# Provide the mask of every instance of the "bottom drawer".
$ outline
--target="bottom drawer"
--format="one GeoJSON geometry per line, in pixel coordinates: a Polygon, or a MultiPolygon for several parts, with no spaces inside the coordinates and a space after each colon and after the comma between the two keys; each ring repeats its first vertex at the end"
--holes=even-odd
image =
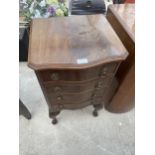
{"type": "Polygon", "coordinates": [[[83,108],[89,105],[91,105],[91,100],[87,100],[89,101],[85,101],[78,104],[65,104],[61,107],[64,109],[78,109],[83,108]]]}
{"type": "Polygon", "coordinates": [[[89,91],[80,93],[61,93],[63,94],[59,93],[53,93],[47,94],[47,96],[49,100],[51,103],[52,104],[62,103],[65,104],[78,104],[80,103],[91,99],[93,92],[93,90],[89,91]]]}
{"type": "Polygon", "coordinates": [[[78,104],[62,104],[50,105],[51,109],[50,107],[51,110],[49,111],[61,111],[63,109],[73,109],[71,110],[83,108],[89,105],[96,105],[100,104],[103,105],[104,103],[102,99],[94,100],[94,103],[91,99],[86,101],[85,101],[78,104]]]}

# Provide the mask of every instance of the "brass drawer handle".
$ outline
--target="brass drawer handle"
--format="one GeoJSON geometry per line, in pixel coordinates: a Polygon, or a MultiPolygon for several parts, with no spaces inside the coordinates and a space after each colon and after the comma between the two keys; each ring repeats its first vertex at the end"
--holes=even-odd
{"type": "Polygon", "coordinates": [[[92,95],[92,98],[96,97],[97,95],[96,96],[95,91],[92,95]]]}
{"type": "Polygon", "coordinates": [[[106,67],[104,67],[101,72],[101,75],[105,76],[107,73],[108,68],[106,67]]]}
{"type": "Polygon", "coordinates": [[[97,87],[101,87],[103,84],[102,80],[101,82],[100,80],[97,85],[97,87]]]}
{"type": "Polygon", "coordinates": [[[103,82],[99,81],[95,88],[97,89],[101,89],[103,86],[103,82]]]}
{"type": "Polygon", "coordinates": [[[52,73],[51,75],[50,73],[50,78],[53,80],[59,80],[59,77],[57,73],[52,73]]]}
{"type": "Polygon", "coordinates": [[[58,96],[57,99],[59,101],[60,101],[64,98],[62,96],[58,96]]]}
{"type": "Polygon", "coordinates": [[[92,7],[92,2],[93,1],[89,0],[86,2],[86,7],[89,7],[87,8],[92,7]]]}
{"type": "Polygon", "coordinates": [[[106,76],[107,72],[108,71],[103,70],[101,74],[102,76],[106,76]]]}
{"type": "Polygon", "coordinates": [[[98,95],[94,94],[93,93],[93,97],[96,97],[98,95]]]}
{"type": "Polygon", "coordinates": [[[60,92],[62,89],[60,87],[56,86],[54,89],[55,92],[60,92]]]}

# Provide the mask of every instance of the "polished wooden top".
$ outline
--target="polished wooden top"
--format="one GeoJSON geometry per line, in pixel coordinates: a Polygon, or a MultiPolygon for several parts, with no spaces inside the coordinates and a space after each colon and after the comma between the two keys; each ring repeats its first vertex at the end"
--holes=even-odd
{"type": "Polygon", "coordinates": [[[131,4],[127,3],[125,4],[120,4],[110,5],[109,8],[113,13],[113,14],[118,20],[123,27],[126,31],[133,41],[135,41],[135,4],[131,4]]]}
{"type": "Polygon", "coordinates": [[[123,60],[127,57],[128,53],[112,28],[106,19],[103,15],[89,15],[85,16],[79,16],[61,17],[45,19],[34,19],[31,24],[29,48],[28,66],[36,70],[45,69],[81,69],[90,67],[98,65],[109,62],[123,60]]]}

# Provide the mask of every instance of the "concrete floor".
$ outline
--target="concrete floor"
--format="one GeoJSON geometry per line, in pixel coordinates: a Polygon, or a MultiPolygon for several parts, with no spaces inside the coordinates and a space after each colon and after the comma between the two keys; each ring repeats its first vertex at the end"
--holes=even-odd
{"type": "Polygon", "coordinates": [[[93,108],[91,106],[78,110],[63,110],[58,117],[59,123],[55,126],[51,125],[51,120],[48,116],[48,108],[46,102],[42,93],[36,77],[33,71],[27,67],[27,63],[20,63],[19,80],[20,78],[20,97],[24,103],[30,111],[32,115],[32,119],[28,120],[21,116],[19,118],[19,123],[20,133],[19,131],[20,140],[19,138],[20,143],[19,147],[20,151],[20,155],[134,155],[135,146],[134,125],[134,109],[128,113],[120,114],[116,114],[110,113],[103,109],[99,113],[99,117],[93,117],[92,112],[93,108]]]}

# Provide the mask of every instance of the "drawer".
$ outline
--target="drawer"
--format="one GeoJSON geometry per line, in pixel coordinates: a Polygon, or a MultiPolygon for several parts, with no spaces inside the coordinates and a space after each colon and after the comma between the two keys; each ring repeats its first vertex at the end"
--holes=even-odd
{"type": "Polygon", "coordinates": [[[104,103],[103,98],[99,97],[101,98],[99,98],[92,100],[90,99],[83,102],[79,102],[78,104],[72,103],[67,103],[63,104],[65,103],[51,104],[50,108],[51,110],[49,111],[60,111],[62,109],[76,109],[80,108],[78,109],[83,108],[89,105],[90,105],[94,104],[92,105],[100,105],[98,104],[103,105],[104,103]]]}
{"type": "Polygon", "coordinates": [[[114,62],[116,63],[112,63],[101,66],[99,66],[87,69],[77,70],[45,70],[37,71],[38,75],[39,75],[43,82],[52,81],[76,81],[89,80],[97,77],[101,75],[107,75],[111,73],[114,73],[117,67],[117,64],[119,63],[114,62]]]}
{"type": "Polygon", "coordinates": [[[94,90],[95,88],[98,89],[102,88],[102,87],[110,85],[111,82],[113,78],[113,75],[109,76],[105,76],[92,80],[81,82],[68,82],[60,81],[62,82],[57,81],[53,82],[47,82],[43,83],[44,86],[46,91],[48,92],[46,93],[61,93],[59,92],[64,93],[78,93],[90,90],[94,90]]]}
{"type": "Polygon", "coordinates": [[[63,103],[57,104],[51,104],[50,109],[50,111],[60,111],[62,109],[76,109],[80,108],[78,109],[82,108],[87,107],[85,106],[91,105],[92,101],[91,103],[91,100],[89,100],[76,104],[70,104],[72,103],[66,104],[61,104],[63,103]]]}
{"type": "Polygon", "coordinates": [[[76,93],[68,93],[64,94],[66,93],[62,94],[61,93],[59,94],[57,93],[56,95],[55,93],[47,94],[47,95],[51,104],[53,105],[58,104],[78,104],[80,103],[91,99],[93,92],[94,91],[86,91],[88,92],[76,93]]]}
{"type": "Polygon", "coordinates": [[[87,100],[87,101],[82,102],[78,104],[68,104],[60,105],[61,108],[66,109],[74,109],[83,108],[89,105],[91,105],[92,101],[91,103],[91,100],[87,100]]]}
{"type": "Polygon", "coordinates": [[[94,90],[95,87],[98,79],[94,79],[96,80],[91,80],[84,82],[60,82],[54,81],[56,82],[47,82],[43,84],[47,93],[61,93],[59,92],[64,93],[78,93],[90,90],[94,90]]]}

